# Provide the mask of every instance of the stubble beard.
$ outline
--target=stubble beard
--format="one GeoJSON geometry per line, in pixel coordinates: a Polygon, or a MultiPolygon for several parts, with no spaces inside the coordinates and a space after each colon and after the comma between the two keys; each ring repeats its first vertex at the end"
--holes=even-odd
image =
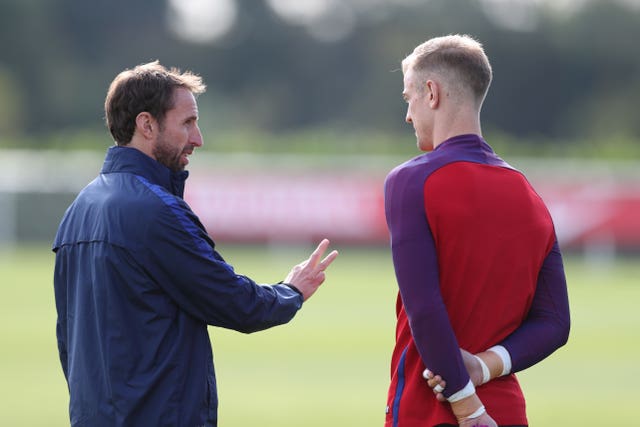
{"type": "Polygon", "coordinates": [[[185,167],[181,162],[181,158],[183,150],[172,146],[165,138],[162,132],[158,137],[155,147],[153,149],[153,154],[156,160],[174,172],[184,171],[185,167]]]}

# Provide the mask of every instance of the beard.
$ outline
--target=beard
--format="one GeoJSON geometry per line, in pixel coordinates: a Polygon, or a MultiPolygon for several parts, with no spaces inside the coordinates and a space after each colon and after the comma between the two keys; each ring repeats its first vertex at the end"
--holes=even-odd
{"type": "Polygon", "coordinates": [[[181,159],[183,154],[186,150],[183,148],[175,146],[165,138],[164,133],[161,133],[158,138],[154,147],[152,153],[156,160],[174,172],[184,171],[185,167],[181,159]]]}

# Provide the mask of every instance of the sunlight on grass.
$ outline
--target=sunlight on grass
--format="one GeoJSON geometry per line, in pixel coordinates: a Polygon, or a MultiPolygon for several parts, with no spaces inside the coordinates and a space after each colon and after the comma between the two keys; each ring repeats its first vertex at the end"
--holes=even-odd
{"type": "MultiPolygon", "coordinates": [[[[223,427],[270,426],[382,426],[389,373],[389,359],[393,343],[396,287],[388,250],[340,247],[341,254],[329,271],[327,281],[290,324],[250,336],[211,327],[220,398],[220,422],[223,427]]],[[[567,258],[572,316],[572,331],[568,345],[539,365],[519,375],[527,400],[531,426],[583,426],[622,425],[634,416],[634,403],[640,396],[638,355],[640,340],[640,311],[635,307],[640,299],[640,263],[638,259],[620,260],[611,266],[594,268],[575,258],[567,258]],[[603,377],[611,387],[601,387],[603,377]]],[[[66,384],[59,365],[55,337],[55,312],[52,283],[53,253],[45,245],[0,253],[0,331],[3,343],[0,359],[0,400],[4,403],[0,415],[0,426],[68,426],[66,384]]],[[[218,248],[238,272],[265,283],[281,281],[292,265],[307,257],[312,248],[223,246],[218,248]]]]}

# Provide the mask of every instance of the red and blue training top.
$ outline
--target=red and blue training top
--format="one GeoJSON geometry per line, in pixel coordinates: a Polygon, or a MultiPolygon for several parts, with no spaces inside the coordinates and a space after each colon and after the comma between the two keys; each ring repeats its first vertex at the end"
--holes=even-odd
{"type": "MultiPolygon", "coordinates": [[[[395,168],[385,181],[385,212],[390,233],[394,266],[398,285],[396,344],[392,355],[391,380],[387,404],[386,427],[423,427],[446,423],[457,424],[448,403],[439,403],[421,375],[426,366],[448,381],[444,394],[448,397],[463,388],[470,381],[458,348],[477,353],[499,344],[509,351],[512,361],[512,372],[520,371],[542,360],[567,341],[569,329],[569,312],[565,275],[552,220],[544,203],[523,175],[498,157],[484,140],[476,135],[461,135],[445,141],[431,152],[417,157],[395,168]]],[[[510,374],[478,387],[477,392],[491,416],[500,424],[527,424],[524,398],[515,375],[510,374]]]]}

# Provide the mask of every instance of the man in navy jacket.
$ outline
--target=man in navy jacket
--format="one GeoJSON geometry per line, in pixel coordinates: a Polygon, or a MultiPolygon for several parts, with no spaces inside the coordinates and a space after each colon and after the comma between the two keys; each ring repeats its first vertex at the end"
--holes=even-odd
{"type": "Polygon", "coordinates": [[[59,355],[70,393],[70,417],[72,426],[215,426],[217,422],[217,397],[212,352],[206,325],[213,325],[248,333],[287,323],[325,279],[324,271],[338,254],[334,251],[320,261],[330,242],[324,240],[307,260],[295,266],[281,284],[260,285],[234,271],[215,250],[215,245],[196,216],[182,198],[189,155],[202,144],[196,98],[206,90],[201,78],[189,72],[165,68],[156,61],[121,72],[110,86],[105,103],[107,125],[116,143],[108,152],[100,175],[83,189],[63,217],[53,247],[56,257],[54,277],[59,355]]]}

